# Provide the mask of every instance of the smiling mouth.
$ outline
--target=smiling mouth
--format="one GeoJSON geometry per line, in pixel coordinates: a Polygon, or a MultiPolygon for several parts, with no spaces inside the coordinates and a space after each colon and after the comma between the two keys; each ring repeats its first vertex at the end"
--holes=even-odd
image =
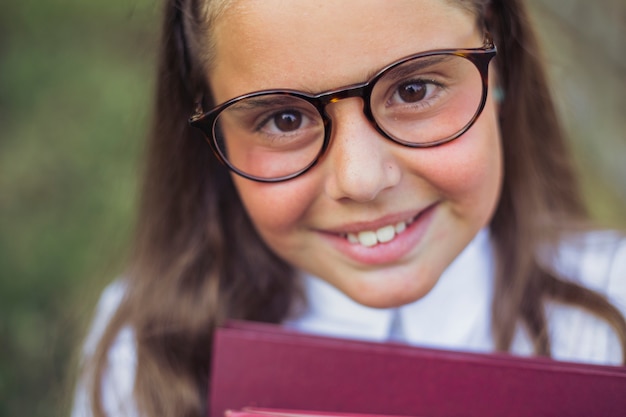
{"type": "Polygon", "coordinates": [[[418,216],[415,216],[410,219],[393,224],[387,225],[377,229],[378,230],[367,230],[356,233],[350,233],[342,234],[343,237],[353,244],[368,247],[373,247],[379,244],[391,242],[393,240],[400,234],[404,232],[409,225],[413,223],[418,216]]]}

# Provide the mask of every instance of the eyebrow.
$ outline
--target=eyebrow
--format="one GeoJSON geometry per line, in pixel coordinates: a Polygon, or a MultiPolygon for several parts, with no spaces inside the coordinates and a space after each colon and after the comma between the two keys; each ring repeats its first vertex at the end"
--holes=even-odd
{"type": "MultiPolygon", "coordinates": [[[[270,107],[288,106],[303,100],[299,97],[291,96],[282,92],[278,92],[273,96],[271,92],[267,92],[262,95],[255,97],[249,97],[234,104],[227,109],[230,111],[241,112],[258,109],[266,109],[270,107]]],[[[452,59],[454,55],[446,54],[436,55],[410,58],[394,62],[401,62],[398,67],[391,67],[393,79],[400,79],[413,74],[416,72],[452,59]]],[[[378,69],[368,74],[367,82],[371,82],[372,78],[380,74],[382,70],[378,69]]],[[[324,95],[333,91],[331,90],[315,93],[302,90],[303,93],[317,96],[324,95]]],[[[339,89],[349,88],[351,86],[346,86],[339,89]]]]}
{"type": "Polygon", "coordinates": [[[228,110],[243,111],[253,110],[258,108],[277,107],[289,105],[293,105],[295,103],[300,103],[302,99],[283,93],[276,93],[276,95],[272,95],[272,93],[267,93],[268,95],[263,95],[256,97],[250,97],[240,101],[231,106],[228,110]]]}
{"type": "MultiPolygon", "coordinates": [[[[391,69],[394,80],[395,79],[403,78],[421,70],[453,59],[454,55],[446,54],[440,54],[442,55],[437,55],[421,57],[416,57],[412,59],[408,59],[408,63],[406,62],[402,63],[398,66],[391,69]]],[[[381,70],[371,75],[369,79],[380,74],[381,70]]]]}

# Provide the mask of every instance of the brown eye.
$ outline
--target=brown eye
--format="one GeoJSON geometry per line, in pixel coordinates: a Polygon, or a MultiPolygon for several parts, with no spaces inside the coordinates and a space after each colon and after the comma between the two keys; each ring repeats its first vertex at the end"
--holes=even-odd
{"type": "Polygon", "coordinates": [[[421,81],[414,81],[401,85],[398,89],[398,94],[402,101],[409,103],[413,103],[422,100],[426,97],[428,91],[427,84],[421,81]]]}
{"type": "Polygon", "coordinates": [[[301,127],[302,123],[302,115],[300,112],[292,111],[280,113],[274,116],[274,122],[277,129],[283,132],[289,132],[294,131],[301,127]]]}

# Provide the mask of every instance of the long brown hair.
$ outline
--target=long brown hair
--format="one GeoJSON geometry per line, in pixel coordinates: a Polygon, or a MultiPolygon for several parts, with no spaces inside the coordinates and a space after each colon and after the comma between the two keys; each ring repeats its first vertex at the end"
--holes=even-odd
{"type": "MultiPolygon", "coordinates": [[[[278,257],[260,239],[243,208],[227,170],[213,156],[200,134],[188,126],[187,119],[205,85],[202,75],[211,61],[210,29],[227,2],[223,0],[166,0],[156,93],[156,105],[148,145],[142,199],[139,214],[135,253],[127,274],[126,295],[103,336],[94,356],[92,402],[96,416],[104,416],[100,396],[102,375],[107,365],[107,352],[123,325],[133,327],[137,348],[137,367],[134,396],[143,416],[205,416],[212,330],[227,317],[279,323],[284,319],[297,292],[292,268],[278,257]]],[[[492,317],[496,348],[505,351],[510,348],[516,327],[522,323],[534,342],[536,355],[550,355],[550,344],[542,304],[547,299],[582,307],[611,323],[626,351],[626,321],[603,296],[558,277],[538,260],[538,248],[556,247],[564,233],[588,220],[551,98],[533,34],[522,0],[453,0],[474,12],[480,24],[488,27],[498,47],[497,70],[500,86],[506,93],[500,109],[505,172],[501,199],[490,226],[497,258],[496,283],[492,317]]]]}

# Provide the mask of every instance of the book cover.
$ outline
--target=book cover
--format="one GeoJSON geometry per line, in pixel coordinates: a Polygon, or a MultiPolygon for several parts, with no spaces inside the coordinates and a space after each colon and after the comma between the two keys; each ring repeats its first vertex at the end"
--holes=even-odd
{"type": "MultiPolygon", "coordinates": [[[[288,410],[284,409],[262,408],[247,407],[241,410],[227,410],[225,413],[225,417],[391,417],[391,416],[368,414],[338,413],[312,411],[308,410],[288,410]]],[[[419,417],[417,416],[405,416],[408,417],[419,417]]]]}
{"type": "Polygon", "coordinates": [[[561,362],[543,358],[527,358],[501,354],[481,354],[429,349],[391,343],[364,342],[303,334],[273,325],[243,322],[229,322],[226,326],[217,330],[214,341],[213,363],[209,397],[210,417],[223,417],[227,410],[242,410],[248,407],[273,408],[292,410],[313,410],[317,412],[431,417],[572,416],[623,416],[626,409],[626,368],[561,362]]]}

